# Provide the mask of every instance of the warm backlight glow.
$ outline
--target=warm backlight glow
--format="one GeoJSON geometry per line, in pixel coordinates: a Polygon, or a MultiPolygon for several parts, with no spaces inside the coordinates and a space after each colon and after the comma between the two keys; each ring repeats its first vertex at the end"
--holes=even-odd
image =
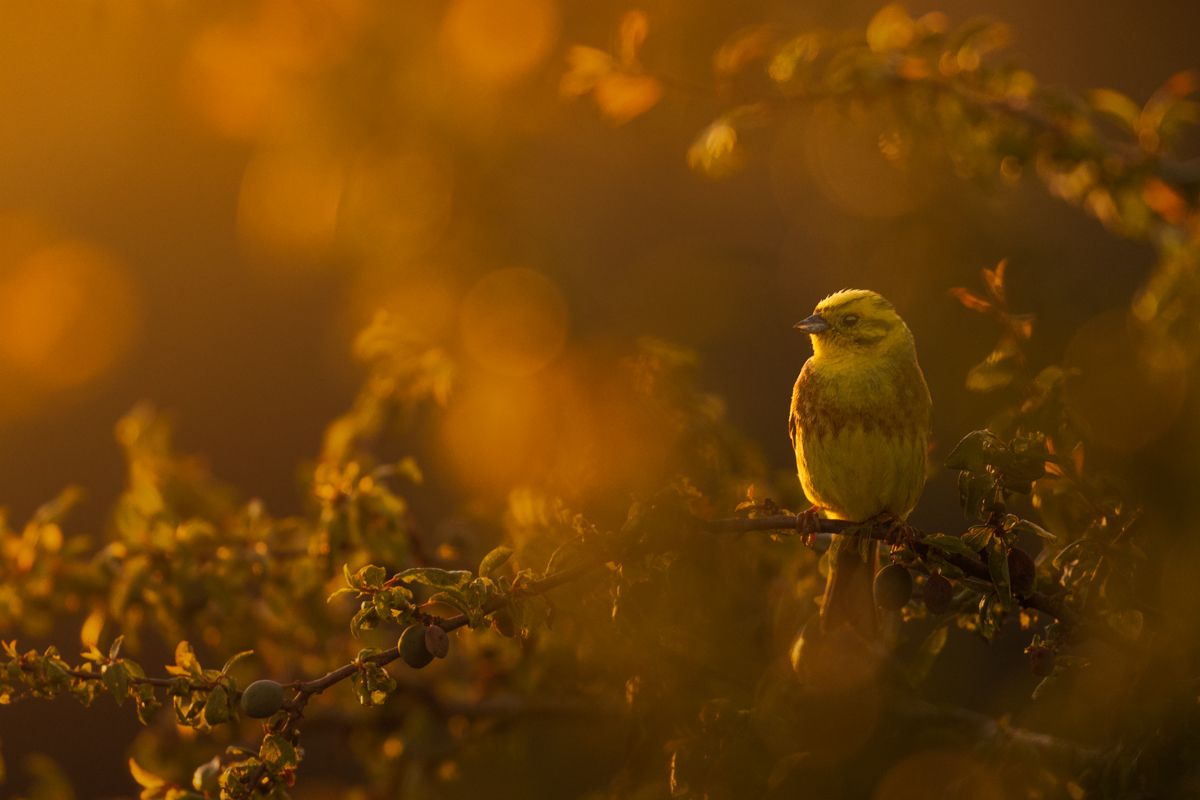
{"type": "Polygon", "coordinates": [[[83,243],[63,243],[39,249],[11,268],[0,273],[0,362],[6,372],[10,370],[34,383],[53,388],[73,388],[106,371],[128,347],[134,334],[138,309],[136,291],[121,265],[107,252],[83,243]]]}
{"type": "Polygon", "coordinates": [[[319,256],[333,244],[345,176],[343,166],[329,155],[305,148],[260,151],[247,166],[243,175],[238,204],[238,230],[245,242],[270,254],[288,257],[311,258],[319,256]]]}
{"type": "Polygon", "coordinates": [[[878,118],[850,118],[831,106],[819,106],[805,122],[802,137],[797,142],[794,131],[782,130],[776,153],[777,166],[785,172],[780,178],[791,180],[786,174],[801,171],[811,177],[819,191],[830,201],[845,211],[859,217],[890,218],[910,212],[922,203],[924,191],[912,172],[896,159],[896,152],[905,145],[891,136],[880,136],[880,129],[886,126],[886,120],[878,118]]]}
{"type": "Polygon", "coordinates": [[[185,102],[218,133],[235,138],[255,138],[271,127],[281,110],[293,101],[293,95],[304,88],[304,77],[342,54],[350,44],[364,13],[360,0],[262,0],[247,19],[213,25],[200,32],[192,42],[181,72],[181,87],[185,102]]]}
{"type": "Polygon", "coordinates": [[[553,360],[564,347],[567,329],[567,308],[561,293],[549,279],[534,270],[515,268],[492,272],[478,281],[464,300],[461,315],[463,343],[472,357],[491,372],[513,376],[530,375],[539,371],[553,360]]]}
{"type": "Polygon", "coordinates": [[[673,426],[635,389],[636,377],[624,369],[613,369],[610,353],[572,349],[536,375],[525,377],[504,376],[480,369],[466,379],[470,382],[454,395],[441,429],[441,453],[465,485],[502,495],[519,485],[551,485],[569,497],[588,492],[627,491],[633,486],[645,486],[667,466],[675,443],[673,426]]]}
{"type": "Polygon", "coordinates": [[[466,76],[487,83],[507,83],[526,74],[543,61],[559,34],[559,12],[553,0],[455,0],[447,10],[442,29],[443,43],[446,50],[466,76]]]}
{"type": "Polygon", "coordinates": [[[182,90],[186,101],[217,133],[236,138],[248,138],[258,134],[284,88],[279,54],[268,47],[250,31],[229,27],[214,27],[197,36],[182,72],[182,90]]]}
{"type": "Polygon", "coordinates": [[[363,152],[350,165],[339,213],[339,239],[344,239],[349,248],[373,258],[391,262],[425,252],[439,241],[450,219],[453,190],[453,174],[447,161],[430,153],[415,149],[386,154],[363,152]]]}

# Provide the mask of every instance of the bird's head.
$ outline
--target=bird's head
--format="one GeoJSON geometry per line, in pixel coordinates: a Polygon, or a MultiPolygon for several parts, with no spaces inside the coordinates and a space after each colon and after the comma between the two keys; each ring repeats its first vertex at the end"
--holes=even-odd
{"type": "Polygon", "coordinates": [[[833,294],[820,301],[812,315],[798,323],[793,327],[811,335],[815,358],[840,358],[885,355],[901,348],[913,349],[913,340],[910,331],[889,302],[875,291],[848,288],[833,294]]]}

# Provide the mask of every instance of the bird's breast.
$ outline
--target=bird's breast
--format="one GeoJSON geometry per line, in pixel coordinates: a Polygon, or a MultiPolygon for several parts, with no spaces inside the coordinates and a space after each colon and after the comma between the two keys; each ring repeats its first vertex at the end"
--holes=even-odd
{"type": "Polygon", "coordinates": [[[810,361],[799,376],[793,395],[791,428],[800,479],[808,498],[838,518],[860,521],[886,511],[905,517],[915,505],[924,484],[930,410],[928,390],[914,358],[868,369],[826,370],[810,361]]]}

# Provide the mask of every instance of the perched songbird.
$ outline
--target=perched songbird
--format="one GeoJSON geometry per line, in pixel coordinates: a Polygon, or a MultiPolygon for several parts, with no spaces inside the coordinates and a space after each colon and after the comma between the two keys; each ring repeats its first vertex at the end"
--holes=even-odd
{"type": "MultiPolygon", "coordinates": [[[[885,298],[869,290],[842,290],[820,301],[813,314],[794,326],[812,337],[813,354],[802,367],[793,392],[789,428],[803,490],[816,509],[831,518],[861,522],[887,519],[903,521],[915,505],[924,486],[931,411],[930,395],[917,359],[912,333],[885,298]]],[[[821,630],[825,632],[846,624],[868,637],[875,632],[875,614],[872,584],[876,563],[876,542],[836,536],[830,552],[830,567],[821,614],[821,630]]]]}

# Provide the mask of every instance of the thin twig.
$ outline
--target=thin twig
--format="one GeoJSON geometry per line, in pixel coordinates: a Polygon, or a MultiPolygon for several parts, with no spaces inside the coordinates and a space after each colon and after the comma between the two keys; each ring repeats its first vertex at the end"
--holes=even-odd
{"type": "MultiPolygon", "coordinates": [[[[165,688],[173,685],[178,680],[174,678],[128,675],[128,682],[132,684],[142,684],[165,688]]],[[[103,673],[75,669],[71,669],[66,672],[73,677],[88,680],[102,680],[103,673]]]]}

